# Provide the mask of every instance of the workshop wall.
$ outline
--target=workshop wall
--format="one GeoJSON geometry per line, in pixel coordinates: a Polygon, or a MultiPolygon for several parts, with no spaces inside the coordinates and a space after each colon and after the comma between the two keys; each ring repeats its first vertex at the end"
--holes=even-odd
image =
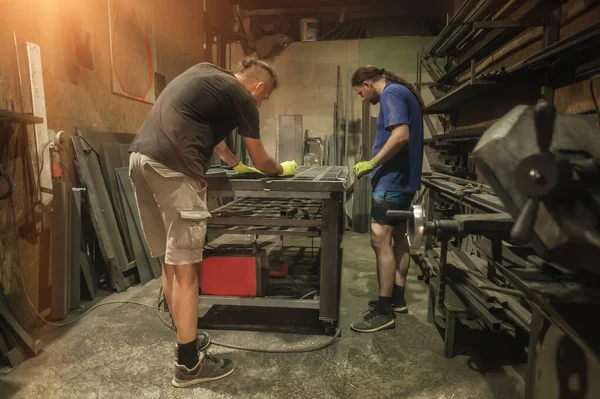
{"type": "MultiPolygon", "coordinates": [[[[295,114],[303,114],[303,129],[308,131],[309,137],[320,137],[331,136],[333,132],[334,118],[334,104],[336,100],[337,65],[341,65],[342,99],[339,109],[340,114],[344,113],[346,96],[345,91],[348,68],[350,64],[353,72],[358,65],[358,40],[345,41],[299,42],[293,43],[281,54],[273,59],[273,66],[280,76],[280,87],[269,101],[263,105],[260,111],[261,117],[261,135],[269,152],[275,155],[277,132],[278,115],[295,114]]],[[[360,118],[361,112],[361,103],[357,96],[352,94],[354,118],[360,118]]]]}
{"type": "MultiPolygon", "coordinates": [[[[136,132],[150,109],[151,104],[112,94],[109,39],[108,0],[20,0],[16,1],[3,1],[0,10],[0,55],[0,108],[14,109],[18,112],[31,112],[28,64],[25,46],[27,41],[40,44],[46,101],[48,128],[72,134],[76,125],[103,127],[113,131],[136,132]],[[93,71],[77,65],[73,37],[82,30],[89,32],[93,43],[92,51],[93,71]],[[13,30],[17,35],[24,95],[21,99],[15,49],[13,42],[13,30]]],[[[20,239],[16,241],[12,220],[12,209],[10,201],[0,201],[0,281],[8,292],[19,292],[17,245],[19,245],[26,289],[34,305],[43,310],[49,307],[50,231],[46,230],[41,235],[35,234],[27,241],[22,237],[35,232],[34,225],[28,225],[25,212],[33,202],[23,184],[27,163],[16,146],[18,134],[13,134],[8,143],[0,142],[1,168],[9,170],[17,184],[12,198],[16,215],[20,239]],[[7,147],[11,155],[9,159],[4,152],[7,147]]],[[[204,43],[205,33],[203,2],[195,0],[154,0],[157,72],[165,75],[167,82],[191,66],[205,59],[204,43]]],[[[66,177],[73,178],[73,172],[70,157],[62,161],[68,169],[66,177]]],[[[230,1],[220,1],[213,6],[230,9],[230,1]]],[[[26,315],[21,315],[23,325],[29,325],[26,315]]],[[[231,30],[223,25],[224,30],[231,30]]]]}
{"type": "MultiPolygon", "coordinates": [[[[281,80],[281,85],[270,101],[264,104],[260,110],[261,122],[261,134],[268,152],[274,155],[276,147],[278,116],[288,114],[303,114],[303,128],[308,131],[309,137],[317,137],[324,138],[332,135],[334,106],[336,99],[336,87],[337,65],[341,65],[342,96],[339,110],[342,115],[345,109],[345,94],[348,66],[354,71],[358,65],[372,64],[385,68],[398,74],[411,82],[416,82],[417,52],[428,46],[433,37],[402,37],[343,41],[301,42],[293,43],[271,61],[281,80]]],[[[352,92],[351,120],[360,121],[362,114],[362,104],[358,96],[352,92]]],[[[360,138],[358,131],[353,133],[349,142],[349,151],[350,165],[353,165],[360,138]]],[[[232,48],[232,66],[244,56],[240,46],[235,44],[232,48]]],[[[424,92],[425,101],[432,101],[433,97],[430,92],[424,92]]],[[[379,108],[375,105],[370,114],[376,116],[379,108]]],[[[423,80],[429,80],[428,76],[424,75],[423,80]]]]}

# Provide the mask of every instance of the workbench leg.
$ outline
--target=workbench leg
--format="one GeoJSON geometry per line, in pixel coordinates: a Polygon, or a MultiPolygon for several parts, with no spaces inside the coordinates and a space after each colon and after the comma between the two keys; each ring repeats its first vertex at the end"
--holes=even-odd
{"type": "Polygon", "coordinates": [[[447,310],[446,313],[446,317],[444,341],[444,355],[446,358],[450,358],[454,357],[455,351],[455,339],[456,323],[457,313],[452,311],[447,310]]]}
{"type": "Polygon", "coordinates": [[[322,220],[323,224],[321,240],[320,273],[320,319],[326,321],[332,321],[337,322],[339,314],[341,272],[340,223],[341,220],[340,215],[341,210],[338,196],[334,196],[330,199],[324,199],[322,202],[322,220]]]}

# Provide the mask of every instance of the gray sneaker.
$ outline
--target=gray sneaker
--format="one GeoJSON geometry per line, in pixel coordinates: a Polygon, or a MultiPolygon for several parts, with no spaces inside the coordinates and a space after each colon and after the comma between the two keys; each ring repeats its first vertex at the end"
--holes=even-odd
{"type": "MultiPolygon", "coordinates": [[[[203,332],[199,332],[198,334],[197,341],[198,352],[204,351],[210,346],[211,342],[210,336],[207,333],[203,332]]],[[[177,362],[178,356],[178,346],[179,345],[175,344],[174,353],[175,363],[177,362]]]]}
{"type": "MultiPolygon", "coordinates": [[[[397,313],[408,313],[408,309],[406,303],[407,302],[403,299],[398,302],[396,302],[392,301],[391,306],[392,310],[397,313]]],[[[371,308],[375,308],[377,304],[378,300],[374,299],[369,301],[369,307],[371,308]]]]}
{"type": "Polygon", "coordinates": [[[176,387],[187,387],[204,382],[207,382],[221,379],[230,375],[234,370],[233,362],[229,359],[224,358],[222,359],[215,357],[208,352],[201,353],[201,357],[198,363],[193,369],[189,369],[184,365],[175,364],[174,375],[172,381],[172,385],[176,387]]]}
{"type": "Polygon", "coordinates": [[[376,309],[372,309],[364,314],[361,320],[352,324],[351,327],[354,331],[366,333],[371,333],[383,330],[395,328],[395,313],[391,312],[390,314],[386,315],[379,313],[376,309]]]}

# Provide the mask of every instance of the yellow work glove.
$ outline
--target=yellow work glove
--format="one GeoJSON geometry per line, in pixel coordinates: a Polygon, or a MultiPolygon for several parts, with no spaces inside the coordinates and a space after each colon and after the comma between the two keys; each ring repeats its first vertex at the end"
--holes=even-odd
{"type": "Polygon", "coordinates": [[[260,174],[264,174],[264,173],[257,169],[252,167],[247,166],[241,162],[240,162],[235,166],[233,167],[234,171],[241,175],[241,174],[256,173],[260,174]]]}
{"type": "Polygon", "coordinates": [[[377,167],[377,165],[373,159],[370,159],[372,160],[359,162],[354,166],[354,170],[357,177],[359,179],[366,174],[367,174],[377,167]]]}
{"type": "Polygon", "coordinates": [[[292,160],[294,161],[286,161],[280,164],[283,170],[283,173],[279,176],[293,176],[297,167],[296,161],[292,160]]]}

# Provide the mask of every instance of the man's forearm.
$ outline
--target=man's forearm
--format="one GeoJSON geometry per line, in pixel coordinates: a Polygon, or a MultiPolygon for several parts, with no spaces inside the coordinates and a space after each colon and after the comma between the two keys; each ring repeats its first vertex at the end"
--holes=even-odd
{"type": "Polygon", "coordinates": [[[408,140],[402,137],[397,137],[391,136],[388,140],[384,146],[373,159],[377,165],[381,165],[390,160],[401,151],[408,142],[408,140]]]}
{"type": "Polygon", "coordinates": [[[283,169],[280,164],[271,158],[266,159],[261,165],[255,165],[257,168],[267,175],[272,176],[278,176],[282,174],[283,173],[283,169]]]}
{"type": "Polygon", "coordinates": [[[236,166],[239,162],[239,161],[235,156],[229,149],[226,144],[225,141],[223,141],[217,145],[214,150],[217,155],[229,166],[232,167],[236,166]]]}

